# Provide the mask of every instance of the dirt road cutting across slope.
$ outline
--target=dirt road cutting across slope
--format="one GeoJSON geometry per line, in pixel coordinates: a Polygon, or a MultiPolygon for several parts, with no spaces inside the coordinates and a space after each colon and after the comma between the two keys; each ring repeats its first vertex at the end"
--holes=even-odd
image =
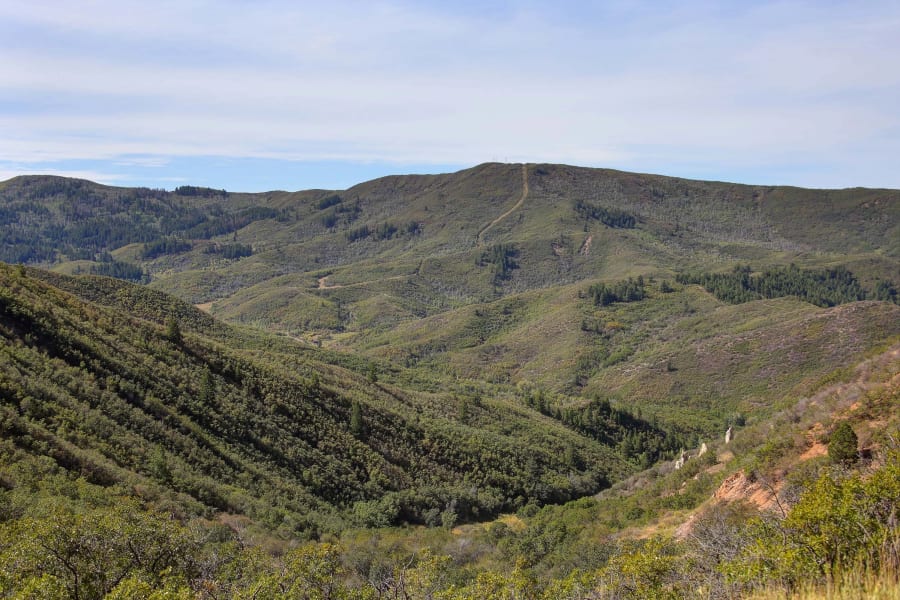
{"type": "Polygon", "coordinates": [[[527,165],[523,164],[522,169],[523,190],[520,198],[515,205],[492,221],[480,230],[477,235],[477,246],[484,246],[484,236],[487,231],[506,218],[516,210],[521,207],[528,195],[529,191],[527,175],[527,165]]]}

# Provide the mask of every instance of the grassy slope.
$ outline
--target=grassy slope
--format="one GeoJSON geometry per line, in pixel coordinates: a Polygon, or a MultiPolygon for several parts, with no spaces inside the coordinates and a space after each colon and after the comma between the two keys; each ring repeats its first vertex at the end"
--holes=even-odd
{"type": "Polygon", "coordinates": [[[900,307],[880,302],[855,303],[825,310],[787,297],[728,306],[694,285],[666,295],[652,290],[649,300],[594,309],[589,301],[578,297],[579,285],[512,296],[486,304],[468,306],[404,324],[386,332],[367,332],[342,341],[353,349],[428,371],[459,377],[512,384],[527,388],[536,384],[574,394],[611,396],[686,429],[710,434],[736,413],[766,415],[772,397],[801,392],[831,370],[854,363],[871,345],[900,332],[900,307]]]}
{"type": "MultiPolygon", "coordinates": [[[[202,197],[164,196],[115,204],[95,198],[140,196],[140,192],[76,182],[94,203],[83,201],[85,218],[99,215],[117,219],[141,206],[140,220],[153,228],[165,218],[192,211],[204,214],[237,215],[252,205],[277,210],[279,218],[257,219],[236,231],[197,242],[193,251],[142,262],[153,275],[153,285],[196,303],[219,300],[222,317],[250,322],[261,320],[293,330],[334,329],[334,304],[350,304],[339,326],[360,329],[370,326],[367,320],[353,320],[352,305],[359,300],[331,290],[316,291],[318,277],[329,275],[328,285],[350,284],[385,295],[385,303],[395,307],[388,324],[505,294],[596,278],[615,279],[637,274],[664,275],[686,268],[725,268],[736,259],[760,266],[794,260],[804,265],[855,261],[862,276],[895,276],[897,268],[900,210],[896,190],[817,190],[725,184],[556,165],[527,165],[529,193],[522,206],[484,233],[485,246],[498,242],[515,244],[520,253],[509,279],[496,288],[487,269],[474,267],[483,248],[477,247],[478,231],[515,205],[522,193],[521,165],[486,164],[451,175],[385,177],[339,192],[341,203],[320,209],[320,200],[334,193],[319,190],[202,197]],[[627,211],[639,219],[636,230],[612,230],[596,221],[585,222],[572,207],[576,201],[627,211]],[[297,295],[297,289],[322,297],[333,308],[320,319],[297,319],[288,314],[266,315],[271,304],[277,310],[297,295]],[[347,232],[364,224],[372,228],[384,223],[420,225],[418,235],[398,234],[391,239],[347,242],[347,232]],[[210,243],[234,241],[254,245],[254,257],[227,262],[205,252],[210,243]],[[267,300],[248,304],[240,296],[229,302],[223,300],[254,286],[253,297],[267,300]],[[385,285],[406,277],[415,290],[398,289],[385,285]],[[337,217],[332,228],[323,224],[323,217],[333,212],[337,217]],[[293,275],[287,290],[282,288],[284,275],[293,275]],[[591,238],[589,250],[582,253],[586,239],[591,238]]],[[[58,213],[63,210],[66,190],[51,194],[55,178],[18,178],[7,183],[2,193],[11,203],[30,198],[58,213]]],[[[117,258],[139,261],[140,243],[116,249],[117,258]]]]}

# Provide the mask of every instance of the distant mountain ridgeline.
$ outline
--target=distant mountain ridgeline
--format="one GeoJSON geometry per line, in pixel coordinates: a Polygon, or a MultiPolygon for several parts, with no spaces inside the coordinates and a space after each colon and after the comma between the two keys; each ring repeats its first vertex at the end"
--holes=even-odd
{"type": "Polygon", "coordinates": [[[240,195],[234,197],[223,190],[183,186],[172,192],[147,188],[118,188],[103,186],[88,181],[56,177],[17,177],[5,183],[0,190],[0,229],[3,233],[0,249],[0,260],[11,263],[52,263],[64,258],[68,260],[94,260],[98,254],[111,251],[132,243],[148,244],[148,259],[170,251],[184,251],[173,240],[205,239],[234,232],[258,220],[279,218],[282,213],[274,208],[239,204],[240,195]]]}
{"type": "MultiPolygon", "coordinates": [[[[245,194],[185,185],[170,192],[158,189],[105,187],[88,181],[46,176],[19,177],[0,184],[0,259],[12,263],[51,263],[63,260],[94,260],[99,252],[111,252],[129,244],[148,244],[151,250],[133,260],[153,260],[165,253],[185,250],[178,245],[241,233],[241,242],[284,248],[299,244],[321,262],[326,251],[334,255],[335,245],[365,239],[406,243],[412,240],[424,254],[463,250],[462,241],[474,241],[479,230],[503,213],[522,192],[521,166],[488,164],[456,173],[434,176],[397,176],[366,182],[339,193],[318,190],[245,194]]],[[[878,250],[885,256],[900,257],[900,193],[892,190],[808,190],[797,188],[728,184],[555,165],[525,165],[525,178],[530,185],[520,208],[489,228],[487,243],[527,242],[531,239],[610,229],[640,229],[681,250],[712,242],[792,251],[867,252],[878,250]]],[[[358,251],[343,248],[330,260],[345,264],[359,261],[358,251]]],[[[178,270],[198,266],[190,260],[178,270]]],[[[366,252],[381,252],[368,245],[366,252]]]]}

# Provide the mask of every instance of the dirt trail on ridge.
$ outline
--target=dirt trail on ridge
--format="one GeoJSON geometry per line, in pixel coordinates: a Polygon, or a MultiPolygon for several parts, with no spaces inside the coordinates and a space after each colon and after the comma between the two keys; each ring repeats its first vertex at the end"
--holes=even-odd
{"type": "Polygon", "coordinates": [[[523,164],[522,169],[523,190],[521,196],[515,205],[489,223],[478,232],[477,237],[476,246],[484,246],[484,236],[486,232],[503,220],[522,206],[529,193],[529,189],[527,175],[527,165],[523,164]]]}

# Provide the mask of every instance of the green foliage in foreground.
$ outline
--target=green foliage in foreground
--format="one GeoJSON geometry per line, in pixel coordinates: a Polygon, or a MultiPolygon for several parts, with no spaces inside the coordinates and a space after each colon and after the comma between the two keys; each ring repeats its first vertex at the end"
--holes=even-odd
{"type": "MultiPolygon", "coordinates": [[[[721,507],[705,512],[695,523],[690,536],[682,541],[657,536],[641,541],[608,541],[606,555],[597,566],[574,568],[559,576],[546,577],[521,557],[512,556],[505,567],[471,570],[448,556],[425,548],[411,554],[377,555],[353,540],[300,544],[275,557],[243,544],[237,531],[205,520],[182,520],[117,491],[55,474],[51,466],[28,459],[6,466],[1,473],[5,482],[29,483],[31,490],[15,488],[1,492],[0,553],[0,595],[5,597],[78,598],[308,598],[505,599],[534,600],[612,598],[732,598],[778,586],[785,591],[850,580],[858,573],[895,573],[900,564],[900,531],[894,514],[900,502],[900,452],[889,452],[883,465],[866,474],[826,471],[805,489],[796,505],[784,516],[749,517],[741,508],[721,507]]],[[[8,443],[3,454],[9,459],[8,443]]]]}
{"type": "Polygon", "coordinates": [[[808,581],[823,582],[843,571],[858,569],[863,572],[896,571],[900,565],[900,528],[897,521],[897,509],[900,504],[900,453],[894,451],[886,460],[886,464],[867,477],[858,473],[826,472],[807,488],[798,502],[783,519],[771,518],[755,518],[744,535],[746,540],[734,559],[723,565],[723,571],[730,580],[761,588],[776,583],[790,589],[808,581]]]}

